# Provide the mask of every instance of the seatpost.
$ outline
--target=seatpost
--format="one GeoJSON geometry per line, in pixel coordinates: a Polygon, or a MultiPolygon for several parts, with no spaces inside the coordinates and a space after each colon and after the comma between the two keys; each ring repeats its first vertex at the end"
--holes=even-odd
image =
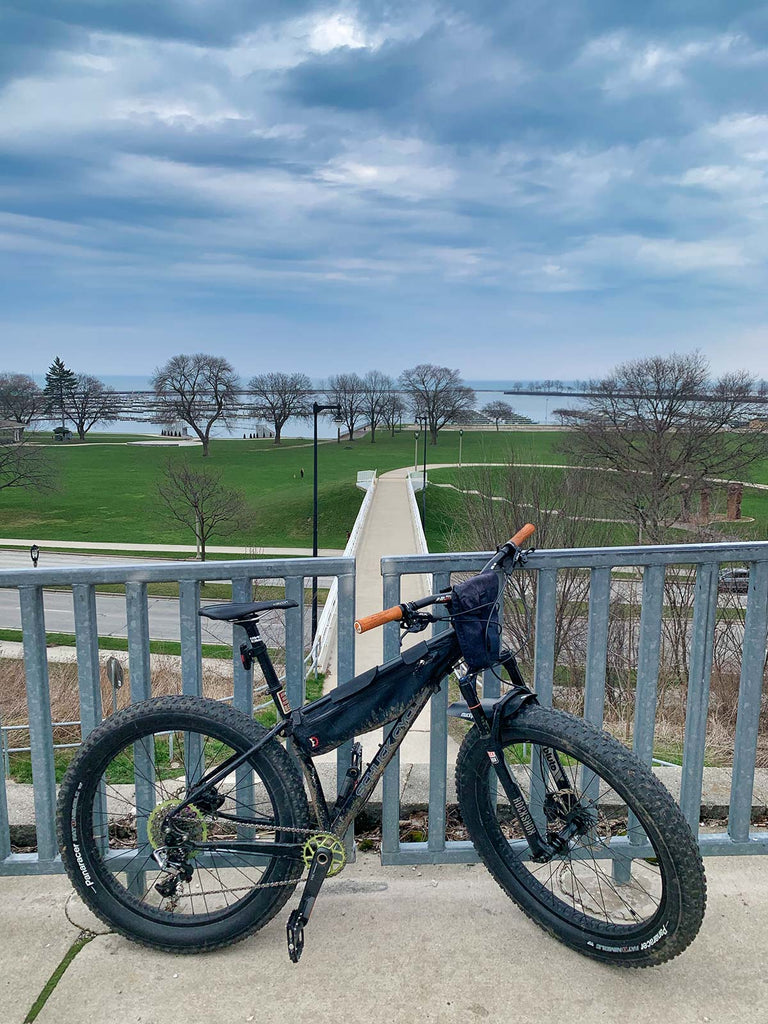
{"type": "Polygon", "coordinates": [[[254,656],[258,662],[264,676],[267,690],[282,717],[286,718],[291,712],[291,707],[270,657],[268,649],[264,640],[259,633],[257,620],[249,620],[237,623],[247,632],[249,642],[240,645],[241,659],[246,670],[251,668],[254,656]]]}

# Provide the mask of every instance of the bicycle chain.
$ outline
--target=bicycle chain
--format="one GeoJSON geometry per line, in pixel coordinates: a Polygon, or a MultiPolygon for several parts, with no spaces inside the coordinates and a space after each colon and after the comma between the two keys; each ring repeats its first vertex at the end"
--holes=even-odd
{"type": "MultiPolygon", "coordinates": [[[[290,885],[297,885],[300,880],[300,875],[299,878],[289,879],[281,881],[264,883],[257,883],[248,887],[239,887],[235,889],[222,890],[206,890],[205,895],[225,894],[242,890],[245,891],[252,891],[256,889],[280,887],[284,887],[290,885]]],[[[282,831],[296,833],[304,835],[318,835],[318,829],[312,829],[282,826],[277,827],[276,826],[256,825],[247,826],[255,830],[270,831],[282,831]]]]}

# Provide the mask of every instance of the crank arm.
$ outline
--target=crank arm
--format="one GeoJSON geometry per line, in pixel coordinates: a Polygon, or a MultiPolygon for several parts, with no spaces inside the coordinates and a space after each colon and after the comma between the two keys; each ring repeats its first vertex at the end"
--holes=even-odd
{"type": "Polygon", "coordinates": [[[315,852],[299,905],[290,915],[287,925],[287,937],[289,956],[292,962],[297,963],[301,956],[304,944],[304,928],[309,920],[317,897],[333,861],[333,851],[321,846],[315,852]]]}

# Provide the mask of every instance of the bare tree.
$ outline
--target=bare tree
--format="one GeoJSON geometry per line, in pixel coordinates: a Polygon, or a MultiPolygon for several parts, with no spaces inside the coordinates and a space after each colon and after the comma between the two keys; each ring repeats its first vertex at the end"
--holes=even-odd
{"type": "Polygon", "coordinates": [[[63,395],[63,406],[65,417],[76,427],[80,441],[84,440],[87,433],[96,423],[108,423],[118,418],[120,410],[118,398],[115,391],[93,376],[85,374],[77,374],[73,387],[63,395]]]}
{"type": "Polygon", "coordinates": [[[415,417],[426,417],[432,444],[437,444],[439,430],[474,405],[475,395],[471,388],[464,385],[458,371],[430,364],[421,364],[413,368],[403,371],[400,377],[401,388],[408,394],[415,417]]]}
{"type": "MultiPolygon", "coordinates": [[[[586,473],[539,467],[520,467],[510,464],[504,467],[480,466],[464,471],[459,515],[454,516],[451,536],[447,538],[449,550],[493,550],[528,520],[538,527],[533,541],[541,548],[572,548],[610,543],[611,524],[607,523],[586,473]]],[[[555,650],[556,661],[570,665],[575,676],[579,676],[585,653],[587,623],[584,608],[589,592],[589,573],[576,569],[558,572],[555,650]]],[[[515,650],[527,643],[528,656],[533,649],[533,622],[527,611],[535,607],[536,573],[517,573],[512,576],[510,586],[512,598],[505,604],[505,640],[515,650]]]]}
{"type": "Polygon", "coordinates": [[[301,373],[289,374],[278,372],[252,376],[248,386],[255,399],[253,406],[254,415],[264,418],[274,425],[274,445],[280,445],[282,428],[290,417],[306,418],[312,415],[312,408],[310,400],[312,385],[309,377],[301,373]]]}
{"type": "Polygon", "coordinates": [[[509,423],[513,416],[515,415],[514,410],[510,404],[500,400],[486,404],[481,410],[489,419],[493,421],[498,432],[500,422],[509,423]]]}
{"type": "Polygon", "coordinates": [[[221,473],[207,469],[192,468],[186,461],[169,461],[165,464],[163,479],[158,483],[157,493],[169,516],[193,531],[201,560],[205,562],[207,541],[214,533],[224,537],[246,526],[248,509],[244,495],[239,491],[228,487],[223,483],[221,473]]]}
{"type": "Polygon", "coordinates": [[[382,415],[382,419],[386,426],[390,431],[392,436],[394,436],[397,425],[406,409],[405,403],[398,392],[391,390],[387,395],[383,404],[382,415]]]}
{"type": "Polygon", "coordinates": [[[663,540],[666,529],[678,519],[691,493],[702,488],[709,477],[732,478],[745,472],[754,462],[768,456],[768,431],[759,429],[731,429],[732,424],[752,418],[755,380],[745,372],[731,373],[714,382],[710,377],[708,363],[700,353],[634,360],[618,367],[612,376],[589,386],[596,396],[586,400],[585,408],[568,411],[567,419],[573,428],[566,446],[577,461],[603,469],[606,494],[613,507],[636,524],[646,540],[657,543],[663,540]]]}
{"type": "Polygon", "coordinates": [[[340,406],[342,416],[348,432],[349,440],[353,440],[355,425],[363,413],[364,407],[364,382],[356,373],[334,375],[329,378],[326,393],[328,404],[334,404],[340,406]]]}
{"type": "Polygon", "coordinates": [[[151,380],[160,414],[169,422],[176,419],[188,424],[202,442],[204,457],[208,455],[211,429],[219,419],[226,424],[237,406],[239,379],[232,366],[225,358],[199,353],[194,355],[181,354],[172,358],[162,367],[156,370],[151,380]]]}
{"type": "Polygon", "coordinates": [[[54,473],[45,448],[11,441],[0,438],[0,490],[13,487],[45,490],[54,486],[54,473]]]}
{"type": "Polygon", "coordinates": [[[6,373],[0,375],[0,418],[6,418],[28,426],[33,420],[42,416],[45,403],[45,398],[40,388],[32,378],[26,374],[6,373]]]}
{"type": "Polygon", "coordinates": [[[369,372],[362,378],[363,384],[363,390],[362,405],[363,413],[367,416],[371,431],[371,443],[375,443],[375,431],[380,422],[384,421],[386,405],[395,386],[393,379],[380,371],[374,370],[369,372]]]}

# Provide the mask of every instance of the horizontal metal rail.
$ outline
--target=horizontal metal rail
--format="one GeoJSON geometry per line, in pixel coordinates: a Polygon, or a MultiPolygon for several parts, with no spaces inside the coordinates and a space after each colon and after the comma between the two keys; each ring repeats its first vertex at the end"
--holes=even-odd
{"type": "MultiPolygon", "coordinates": [[[[748,563],[749,580],[742,646],[739,693],[727,832],[699,834],[701,853],[715,855],[768,853],[768,833],[751,830],[752,800],[768,626],[768,542],[730,543],[543,550],[531,552],[524,570],[536,576],[535,638],[532,682],[542,705],[552,705],[554,693],[558,574],[565,570],[583,570],[589,573],[584,696],[584,716],[599,727],[603,720],[613,568],[636,567],[642,570],[641,616],[637,649],[633,744],[636,755],[649,766],[654,763],[654,734],[664,606],[665,575],[668,567],[687,566],[695,570],[693,617],[690,627],[690,649],[685,732],[680,777],[682,811],[696,832],[699,828],[705,754],[707,715],[718,593],[718,571],[722,563],[748,563]]],[[[394,759],[384,776],[382,858],[384,864],[467,862],[477,859],[471,844],[445,839],[445,798],[448,767],[448,738],[442,730],[431,736],[429,774],[429,830],[426,844],[399,841],[400,804],[399,759],[394,759]]],[[[489,561],[491,551],[384,557],[381,562],[384,608],[399,602],[402,575],[431,573],[434,593],[448,584],[451,573],[476,573],[489,561]]],[[[432,723],[441,722],[445,714],[448,681],[432,699],[432,723]]],[[[398,623],[385,625],[385,657],[396,656],[398,649],[398,623]]],[[[497,696],[499,681],[487,678],[485,696],[497,696]]],[[[632,847],[633,855],[642,856],[642,847],[632,847]]]]}
{"type": "MultiPolygon", "coordinates": [[[[149,632],[150,614],[147,587],[152,582],[178,582],[181,690],[184,694],[203,695],[200,605],[200,581],[215,579],[231,581],[234,601],[250,601],[255,581],[283,579],[287,598],[296,600],[296,607],[285,610],[286,692],[292,706],[299,706],[305,698],[305,667],[304,592],[306,579],[316,576],[334,577],[338,588],[338,632],[336,679],[340,684],[354,676],[355,561],[351,558],[306,558],[242,560],[183,564],[179,562],[0,571],[0,588],[16,589],[20,597],[30,756],[32,773],[37,853],[12,853],[5,758],[0,756],[0,874],[37,874],[62,871],[56,840],[55,821],[56,794],[53,727],[50,700],[43,590],[47,587],[71,588],[74,610],[81,735],[84,740],[102,721],[96,587],[105,584],[125,585],[131,703],[152,696],[149,632]]],[[[250,716],[254,709],[253,670],[244,670],[238,648],[246,638],[244,631],[236,625],[233,640],[233,705],[250,716]]]]}

